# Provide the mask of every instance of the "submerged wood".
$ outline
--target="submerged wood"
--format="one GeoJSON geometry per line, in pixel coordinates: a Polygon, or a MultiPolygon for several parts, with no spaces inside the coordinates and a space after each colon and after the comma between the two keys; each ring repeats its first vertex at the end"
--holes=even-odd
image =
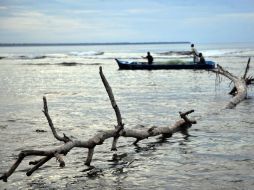
{"type": "Polygon", "coordinates": [[[75,140],[74,138],[70,138],[65,135],[62,137],[58,135],[56,131],[51,118],[48,112],[48,109],[46,97],[43,97],[44,108],[43,112],[47,120],[52,132],[54,137],[58,140],[64,142],[62,146],[48,150],[25,150],[20,152],[16,161],[10,168],[9,170],[4,173],[0,176],[0,180],[7,182],[7,180],[13,173],[21,163],[25,157],[34,156],[41,156],[43,157],[39,160],[28,163],[31,165],[35,165],[31,169],[27,171],[26,175],[29,176],[35,171],[43,165],[52,158],[55,157],[58,162],[60,167],[64,167],[65,163],[62,157],[67,155],[69,151],[75,147],[82,148],[88,148],[88,153],[87,158],[85,164],[89,166],[92,161],[94,151],[96,146],[103,144],[104,141],[109,138],[114,138],[112,148],[114,151],[116,148],[117,139],[120,137],[130,137],[136,139],[134,143],[135,144],[142,140],[154,136],[160,135],[164,138],[170,138],[174,133],[179,132],[184,135],[188,136],[188,129],[197,122],[195,120],[191,120],[186,116],[195,110],[191,110],[183,113],[179,112],[181,119],[176,121],[174,125],[166,127],[153,127],[146,129],[145,128],[137,130],[135,129],[127,129],[123,127],[121,115],[114,98],[113,93],[104,75],[100,66],[100,73],[102,80],[107,92],[111,102],[112,106],[115,111],[117,119],[117,125],[115,129],[102,131],[96,134],[91,138],[85,141],[79,140],[75,140]]]}
{"type": "Polygon", "coordinates": [[[247,63],[243,77],[238,77],[229,72],[219,65],[217,65],[217,69],[211,71],[224,76],[231,80],[234,84],[234,85],[233,89],[228,93],[234,96],[233,97],[226,106],[226,108],[231,109],[233,108],[247,97],[247,85],[248,85],[252,84],[253,80],[253,78],[251,77],[247,77],[247,74],[249,70],[250,59],[249,57],[248,63],[247,63]]]}

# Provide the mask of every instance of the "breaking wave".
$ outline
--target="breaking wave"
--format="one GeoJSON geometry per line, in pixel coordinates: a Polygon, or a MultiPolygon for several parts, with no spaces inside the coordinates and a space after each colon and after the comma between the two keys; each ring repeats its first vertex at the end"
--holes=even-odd
{"type": "Polygon", "coordinates": [[[178,55],[182,56],[185,55],[189,55],[187,56],[191,55],[191,51],[170,51],[166,52],[157,53],[160,55],[173,56],[178,55]]]}
{"type": "Polygon", "coordinates": [[[58,63],[58,65],[67,66],[71,66],[82,65],[82,63],[72,62],[60,62],[62,63],[58,63]]]}
{"type": "Polygon", "coordinates": [[[68,66],[75,66],[80,65],[84,66],[95,65],[102,65],[102,63],[87,63],[73,62],[60,62],[62,63],[57,63],[57,65],[68,66]]]}
{"type": "Polygon", "coordinates": [[[97,51],[88,51],[84,52],[70,52],[69,55],[81,57],[86,56],[101,55],[105,54],[103,53],[105,52],[97,51]]]}
{"type": "Polygon", "coordinates": [[[55,58],[75,58],[82,57],[97,56],[105,54],[103,53],[105,52],[97,51],[86,51],[84,52],[78,52],[60,53],[43,54],[41,55],[15,55],[11,54],[3,56],[0,56],[0,59],[14,59],[29,60],[38,59],[55,58]]]}
{"type": "MultiPolygon", "coordinates": [[[[254,54],[254,50],[252,49],[246,49],[242,50],[236,49],[214,49],[209,50],[199,50],[199,52],[204,53],[202,54],[206,57],[246,57],[251,56],[254,54]]],[[[169,51],[165,52],[158,53],[156,54],[160,56],[179,57],[185,57],[192,56],[190,51],[169,51]]]]}
{"type": "Polygon", "coordinates": [[[76,66],[80,65],[85,66],[90,66],[94,65],[96,66],[104,64],[102,63],[89,63],[73,62],[64,62],[54,63],[44,62],[46,63],[40,62],[42,63],[24,63],[23,65],[39,66],[44,66],[53,65],[68,66],[76,66]]]}

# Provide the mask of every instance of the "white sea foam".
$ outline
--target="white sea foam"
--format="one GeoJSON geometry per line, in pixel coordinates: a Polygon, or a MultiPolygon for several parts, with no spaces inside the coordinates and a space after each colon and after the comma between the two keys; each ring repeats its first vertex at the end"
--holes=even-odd
{"type": "MultiPolygon", "coordinates": [[[[155,59],[184,59],[192,57],[191,55],[188,55],[189,47],[185,47],[177,48],[174,46],[163,45],[161,46],[144,45],[140,46],[115,46],[99,47],[103,50],[98,50],[96,46],[76,47],[50,47],[47,49],[44,47],[28,49],[25,46],[24,48],[16,47],[1,49],[0,56],[2,60],[8,59],[15,60],[39,60],[45,62],[52,62],[50,61],[61,62],[71,61],[80,62],[88,62],[91,60],[96,59],[97,64],[99,60],[104,60],[108,61],[117,58],[125,60],[137,60],[142,59],[141,57],[146,55],[147,50],[151,52],[155,59]]],[[[238,48],[226,46],[218,47],[201,46],[197,47],[198,51],[203,53],[205,57],[242,57],[250,56],[254,55],[254,47],[242,47],[238,48]]]]}
{"type": "Polygon", "coordinates": [[[98,55],[102,55],[105,53],[101,51],[90,51],[80,52],[72,51],[74,52],[70,52],[69,55],[74,56],[89,56],[98,55]]]}

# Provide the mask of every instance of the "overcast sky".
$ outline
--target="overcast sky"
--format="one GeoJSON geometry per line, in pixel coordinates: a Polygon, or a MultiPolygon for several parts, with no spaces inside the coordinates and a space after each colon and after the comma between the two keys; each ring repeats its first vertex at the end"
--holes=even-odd
{"type": "Polygon", "coordinates": [[[189,41],[197,43],[216,42],[254,42],[254,0],[0,0],[0,43],[31,43],[35,42],[46,43],[65,43],[72,42],[76,43],[87,42],[127,42],[172,41],[189,41]]]}

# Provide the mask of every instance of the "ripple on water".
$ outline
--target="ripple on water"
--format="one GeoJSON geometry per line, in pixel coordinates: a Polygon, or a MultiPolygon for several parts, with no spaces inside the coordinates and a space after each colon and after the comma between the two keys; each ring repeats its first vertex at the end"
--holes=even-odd
{"type": "MultiPolygon", "coordinates": [[[[117,154],[128,154],[117,163],[109,162],[115,152],[110,151],[112,139],[106,140],[102,146],[96,146],[92,165],[101,171],[98,176],[88,177],[84,163],[87,155],[87,151],[79,148],[74,149],[65,157],[66,167],[60,168],[54,158],[31,176],[26,178],[25,172],[30,168],[27,158],[10,178],[8,183],[0,183],[0,189],[175,189],[251,189],[253,185],[254,168],[253,139],[253,98],[248,99],[232,110],[222,109],[231,97],[226,94],[230,89],[227,80],[223,80],[220,86],[215,87],[216,78],[213,74],[202,71],[119,71],[116,64],[110,59],[88,59],[84,58],[71,60],[63,58],[54,59],[50,58],[42,58],[45,62],[54,64],[40,66],[41,60],[31,60],[33,66],[26,64],[28,60],[13,60],[1,59],[0,75],[4,82],[0,86],[0,119],[1,138],[0,161],[0,172],[7,170],[14,161],[21,150],[28,149],[51,149],[61,145],[52,135],[47,122],[42,112],[42,95],[47,96],[50,115],[59,134],[64,133],[68,136],[83,140],[87,140],[101,130],[111,129],[117,124],[115,115],[98,73],[99,65],[103,65],[103,70],[112,88],[126,128],[148,128],[152,126],[171,126],[179,117],[178,112],[192,109],[196,111],[189,116],[196,119],[198,123],[190,129],[191,136],[186,140],[178,133],[163,143],[154,137],[141,141],[138,146],[133,146],[134,139],[119,138],[117,154]],[[60,66],[55,63],[69,62],[82,63],[72,67],[60,66]],[[46,133],[35,133],[36,129],[44,130],[46,133]]],[[[237,57],[209,57],[237,74],[245,67],[246,62],[245,58],[237,57]]],[[[249,88],[249,93],[252,98],[253,89],[249,88]]]]}

